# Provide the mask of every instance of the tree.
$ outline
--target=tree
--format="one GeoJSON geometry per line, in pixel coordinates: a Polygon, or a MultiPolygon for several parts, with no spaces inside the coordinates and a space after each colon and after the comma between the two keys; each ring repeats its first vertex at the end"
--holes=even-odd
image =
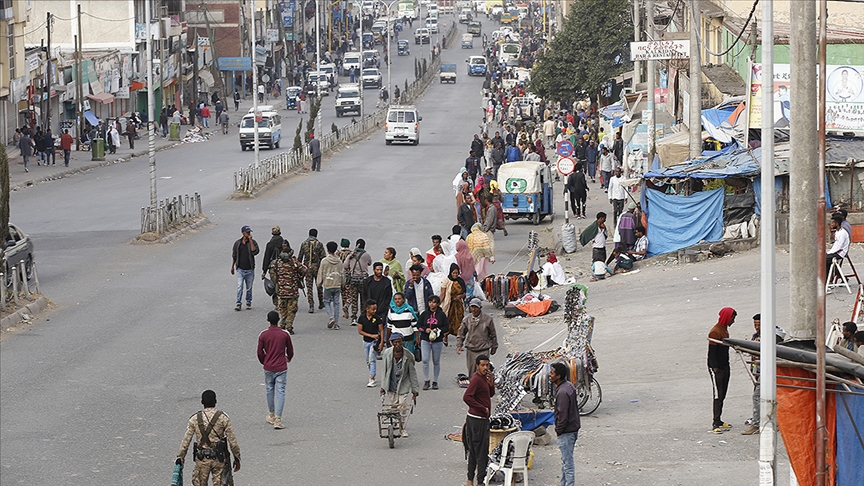
{"type": "Polygon", "coordinates": [[[630,0],[579,0],[572,3],[562,31],[558,33],[546,53],[539,56],[530,84],[530,90],[544,99],[562,101],[595,95],[608,80],[630,69],[629,44],[633,33],[630,13],[632,9],[630,0]]]}
{"type": "Polygon", "coordinates": [[[307,124],[305,135],[305,139],[308,140],[310,135],[314,134],[315,129],[314,125],[319,112],[321,106],[322,100],[320,96],[316,96],[314,97],[310,97],[310,101],[309,118],[307,124]]]}
{"type": "Polygon", "coordinates": [[[293,150],[298,150],[302,149],[302,141],[301,134],[303,126],[303,120],[301,119],[296,130],[295,135],[293,146],[293,150]]]}

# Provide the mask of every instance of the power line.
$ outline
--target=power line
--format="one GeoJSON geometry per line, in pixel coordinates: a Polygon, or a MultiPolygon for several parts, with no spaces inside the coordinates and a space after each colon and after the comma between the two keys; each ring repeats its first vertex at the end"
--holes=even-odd
{"type": "Polygon", "coordinates": [[[729,53],[738,42],[749,25],[749,24],[753,17],[756,7],[760,0],[755,0],[754,2],[747,20],[733,43],[724,51],[718,54],[711,51],[699,35],[699,29],[697,25],[696,13],[691,8],[691,29],[695,29],[695,34],[697,38],[697,42],[702,45],[707,53],[716,57],[722,57],[729,53]]]}

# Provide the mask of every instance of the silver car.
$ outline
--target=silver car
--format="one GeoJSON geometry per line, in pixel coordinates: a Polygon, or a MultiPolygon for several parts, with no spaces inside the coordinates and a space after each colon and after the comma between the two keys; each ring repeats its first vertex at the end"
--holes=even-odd
{"type": "Polygon", "coordinates": [[[362,70],[362,79],[363,87],[374,87],[378,88],[382,86],[382,76],[379,69],[375,68],[368,68],[362,70]]]}
{"type": "Polygon", "coordinates": [[[33,276],[33,245],[28,235],[24,233],[14,225],[10,223],[8,227],[9,231],[7,238],[3,265],[4,273],[3,284],[7,287],[11,287],[12,273],[22,261],[24,263],[25,271],[25,276],[28,282],[33,276]]]}

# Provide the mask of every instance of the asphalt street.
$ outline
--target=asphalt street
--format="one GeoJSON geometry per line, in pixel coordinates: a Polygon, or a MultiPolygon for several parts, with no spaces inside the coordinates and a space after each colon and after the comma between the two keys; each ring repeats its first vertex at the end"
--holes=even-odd
{"type": "MultiPolygon", "coordinates": [[[[2,388],[0,426],[3,484],[68,484],[156,484],[167,480],[188,417],[198,409],[201,390],[215,389],[220,407],[231,416],[243,453],[243,467],[237,479],[254,485],[286,479],[296,484],[394,484],[408,480],[456,483],[465,476],[461,444],[443,440],[444,435],[459,429],[466,413],[453,377],[465,367],[452,346],[445,350],[440,381],[443,389],[422,393],[408,427],[412,434],[391,451],[377,433],[378,390],[367,388],[361,339],[350,326],[328,331],[323,310],[310,315],[302,298],[294,339],[297,355],[290,366],[283,432],[267,426],[262,371],[253,351],[271,304],[258,283],[252,310],[233,311],[236,280],[229,273],[231,246],[243,224],[251,225],[260,245],[266,244],[271,226],[277,223],[296,249],[310,227],[318,228],[322,241],[365,238],[374,257],[379,259],[385,246],[397,247],[401,261],[412,246],[428,249],[432,233],[446,234],[455,220],[451,182],[463,162],[480,117],[466,115],[469,107],[480,107],[481,78],[467,78],[461,68],[457,85],[433,84],[417,104],[423,117],[420,146],[396,145],[386,147],[380,132],[324,161],[323,172],[298,176],[281,183],[254,200],[229,200],[232,169],[250,163],[252,154],[238,151],[235,135],[215,137],[208,142],[181,146],[158,154],[159,197],[201,192],[204,208],[213,225],[166,245],[139,246],[127,244],[138,232],[141,207],[149,201],[147,157],[28,188],[12,194],[12,218],[34,238],[43,290],[57,306],[33,325],[7,334],[0,344],[2,388]]],[[[523,246],[531,224],[515,223],[508,238],[498,239],[496,272],[523,246]]],[[[465,51],[448,48],[443,60],[464,65],[465,51]]],[[[412,58],[393,59],[413,74],[412,58]]]]}

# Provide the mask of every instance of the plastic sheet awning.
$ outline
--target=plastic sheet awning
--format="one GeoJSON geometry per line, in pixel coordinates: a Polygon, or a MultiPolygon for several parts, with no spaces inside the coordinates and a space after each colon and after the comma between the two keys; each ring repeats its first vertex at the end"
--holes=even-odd
{"type": "Polygon", "coordinates": [[[730,153],[721,153],[708,157],[701,157],[668,167],[653,170],[645,174],[644,178],[695,178],[710,179],[740,176],[755,176],[760,174],[761,156],[761,148],[751,150],[747,149],[735,151],[730,153]]]}
{"type": "Polygon", "coordinates": [[[89,122],[94,127],[98,125],[99,121],[97,117],[90,110],[86,110],[85,112],[84,110],[84,116],[88,123],[89,122]]]}

